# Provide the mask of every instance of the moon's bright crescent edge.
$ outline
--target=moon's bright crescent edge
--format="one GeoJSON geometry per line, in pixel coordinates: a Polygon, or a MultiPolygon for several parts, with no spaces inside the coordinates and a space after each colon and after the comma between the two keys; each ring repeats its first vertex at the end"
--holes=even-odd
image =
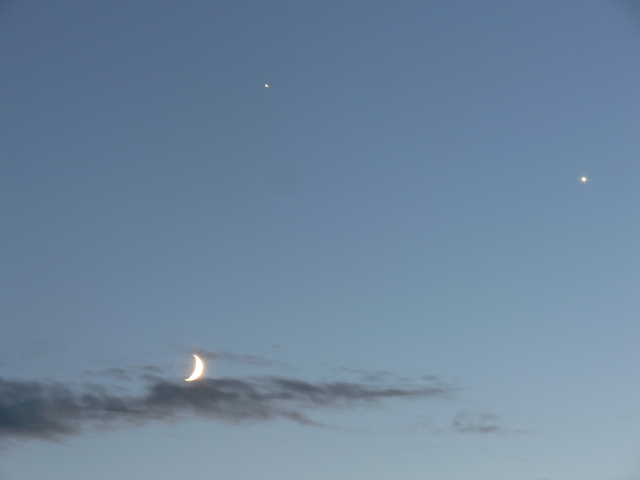
{"type": "Polygon", "coordinates": [[[204,366],[202,361],[197,355],[193,354],[195,358],[195,368],[193,372],[190,377],[185,379],[185,381],[191,381],[195,380],[200,377],[203,371],[204,366]]]}

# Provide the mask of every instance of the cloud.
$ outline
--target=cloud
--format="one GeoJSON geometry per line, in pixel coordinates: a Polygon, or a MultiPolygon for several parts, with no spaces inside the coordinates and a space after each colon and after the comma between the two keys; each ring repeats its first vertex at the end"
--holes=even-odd
{"type": "Polygon", "coordinates": [[[453,432],[469,434],[531,434],[532,430],[517,428],[506,428],[500,425],[501,420],[498,415],[491,413],[479,413],[471,414],[464,411],[457,414],[454,418],[451,427],[453,432]]]}
{"type": "Polygon", "coordinates": [[[266,367],[280,367],[284,365],[280,362],[279,362],[258,356],[245,354],[236,354],[225,351],[211,351],[198,349],[196,353],[200,356],[207,359],[232,363],[255,366],[266,367]]]}
{"type": "Polygon", "coordinates": [[[471,415],[465,412],[460,412],[454,419],[452,423],[452,428],[455,432],[464,433],[478,433],[482,434],[502,432],[506,431],[504,428],[498,425],[499,417],[494,414],[486,413],[478,415],[472,418],[471,415]]]}
{"type": "Polygon", "coordinates": [[[110,367],[95,373],[91,372],[86,372],[84,373],[94,376],[96,375],[100,376],[109,377],[117,380],[124,381],[130,380],[131,378],[130,376],[124,369],[120,368],[110,367]]]}
{"type": "MultiPolygon", "coordinates": [[[[333,368],[333,371],[340,374],[354,375],[363,381],[383,382],[386,381],[408,381],[409,379],[401,376],[389,371],[383,370],[377,370],[373,371],[364,369],[356,369],[343,366],[333,368]]],[[[438,377],[434,376],[429,376],[431,380],[438,380],[438,377]]]]}
{"type": "Polygon", "coordinates": [[[368,383],[335,381],[312,382],[291,378],[263,376],[261,377],[208,379],[192,383],[167,381],[159,378],[152,379],[138,395],[122,394],[93,386],[89,389],[79,390],[57,383],[46,383],[0,379],[0,439],[32,438],[55,439],[62,435],[77,434],[92,426],[113,427],[124,424],[139,424],[153,420],[173,420],[191,416],[232,423],[244,423],[285,418],[303,425],[321,425],[306,414],[310,411],[321,409],[351,409],[378,403],[384,400],[439,397],[453,394],[456,388],[441,381],[413,383],[409,382],[393,385],[372,382],[368,383]]]}

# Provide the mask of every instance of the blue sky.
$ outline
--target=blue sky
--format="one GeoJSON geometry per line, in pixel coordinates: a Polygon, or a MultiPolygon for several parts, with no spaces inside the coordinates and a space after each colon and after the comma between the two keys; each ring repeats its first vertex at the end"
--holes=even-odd
{"type": "Polygon", "coordinates": [[[254,479],[627,480],[640,478],[640,341],[639,158],[640,11],[633,3],[617,2],[98,2],[0,2],[0,288],[0,479],[254,479]],[[188,385],[180,379],[192,353],[200,353],[207,363],[206,379],[188,385]]]}

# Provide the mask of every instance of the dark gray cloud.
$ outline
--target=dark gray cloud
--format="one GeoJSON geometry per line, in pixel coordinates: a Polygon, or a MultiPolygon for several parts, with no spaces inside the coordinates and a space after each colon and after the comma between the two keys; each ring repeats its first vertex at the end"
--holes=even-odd
{"type": "Polygon", "coordinates": [[[441,397],[453,394],[456,388],[441,381],[436,382],[422,381],[418,383],[406,382],[394,385],[373,382],[367,383],[334,381],[324,382],[312,382],[291,378],[264,376],[261,377],[209,379],[190,383],[169,381],[157,378],[150,381],[139,395],[125,394],[104,388],[76,389],[60,384],[0,379],[0,438],[38,438],[51,439],[64,435],[80,433],[91,426],[112,427],[128,423],[138,424],[153,420],[169,420],[192,416],[233,423],[253,422],[284,418],[306,425],[321,425],[307,416],[307,412],[319,409],[348,409],[392,399],[441,397]]]}

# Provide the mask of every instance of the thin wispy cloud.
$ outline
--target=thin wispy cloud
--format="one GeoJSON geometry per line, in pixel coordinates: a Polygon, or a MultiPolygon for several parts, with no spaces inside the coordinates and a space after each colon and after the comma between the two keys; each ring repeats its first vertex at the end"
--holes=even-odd
{"type": "Polygon", "coordinates": [[[453,419],[452,426],[453,431],[461,433],[493,433],[505,430],[498,425],[499,416],[486,413],[473,417],[466,412],[461,412],[453,419]]]}
{"type": "Polygon", "coordinates": [[[394,399],[422,399],[452,395],[456,388],[441,381],[395,384],[334,381],[313,382],[292,378],[261,376],[262,377],[209,379],[191,383],[169,381],[156,378],[150,381],[139,395],[131,395],[112,390],[95,388],[80,390],[58,383],[7,380],[0,378],[0,438],[9,439],[54,439],[64,435],[79,434],[92,426],[115,427],[125,424],[139,424],[151,421],[173,420],[186,417],[197,417],[238,424],[283,418],[305,425],[322,425],[309,415],[314,411],[325,409],[354,409],[394,399]]]}
{"type": "Polygon", "coordinates": [[[111,367],[100,371],[95,373],[91,372],[85,372],[85,374],[102,376],[110,378],[121,381],[126,381],[131,379],[131,377],[127,371],[121,368],[111,367]]]}
{"type": "MultiPolygon", "coordinates": [[[[342,366],[331,369],[338,374],[344,374],[354,376],[364,381],[374,381],[378,382],[393,381],[408,381],[409,379],[392,372],[384,370],[374,370],[358,369],[342,366]]],[[[437,379],[435,376],[433,380],[437,379]]]]}
{"type": "Polygon", "coordinates": [[[205,359],[252,366],[265,367],[281,367],[285,365],[279,362],[259,356],[247,354],[237,354],[226,351],[213,351],[198,349],[196,353],[200,356],[205,359]]]}

